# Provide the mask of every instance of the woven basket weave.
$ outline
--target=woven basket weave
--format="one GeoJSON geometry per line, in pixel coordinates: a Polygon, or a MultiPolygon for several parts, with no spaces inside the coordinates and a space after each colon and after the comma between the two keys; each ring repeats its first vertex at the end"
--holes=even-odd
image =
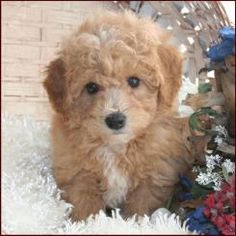
{"type": "Polygon", "coordinates": [[[123,9],[131,9],[138,15],[142,17],[150,17],[162,27],[170,31],[173,37],[172,43],[184,53],[185,59],[183,71],[185,77],[189,77],[192,82],[196,82],[196,78],[203,80],[207,79],[207,75],[198,73],[201,68],[204,67],[207,60],[204,55],[211,43],[216,42],[218,38],[217,31],[223,26],[230,25],[230,22],[224,9],[220,1],[117,1],[116,3],[123,9]]]}

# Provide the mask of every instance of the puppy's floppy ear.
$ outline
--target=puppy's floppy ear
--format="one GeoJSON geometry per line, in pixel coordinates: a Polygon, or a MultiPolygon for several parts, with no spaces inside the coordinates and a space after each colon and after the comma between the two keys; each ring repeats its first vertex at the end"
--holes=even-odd
{"type": "Polygon", "coordinates": [[[49,65],[46,72],[47,76],[44,82],[43,83],[44,87],[48,93],[49,99],[55,111],[60,112],[58,113],[63,113],[64,109],[65,91],[65,67],[64,63],[61,58],[60,58],[53,60],[49,65]]]}
{"type": "Polygon", "coordinates": [[[159,106],[161,106],[165,109],[171,109],[173,106],[182,83],[182,77],[181,79],[182,71],[182,65],[183,59],[181,55],[177,50],[177,49],[170,45],[162,44],[161,43],[158,47],[158,53],[160,60],[160,68],[162,76],[162,81],[158,95],[158,100],[159,106]]]}

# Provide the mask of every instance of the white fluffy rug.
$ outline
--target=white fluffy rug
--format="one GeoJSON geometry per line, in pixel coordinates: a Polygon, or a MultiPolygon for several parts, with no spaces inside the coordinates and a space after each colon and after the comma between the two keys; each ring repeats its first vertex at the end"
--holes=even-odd
{"type": "Polygon", "coordinates": [[[49,124],[45,122],[38,122],[25,118],[21,118],[5,116],[2,120],[2,139],[3,143],[2,162],[3,166],[2,171],[2,229],[5,234],[53,234],[57,233],[80,234],[190,234],[185,224],[181,224],[180,220],[175,215],[165,214],[159,209],[151,218],[147,217],[141,218],[137,223],[132,219],[125,221],[120,216],[118,211],[114,214],[112,218],[108,217],[101,211],[95,218],[91,217],[84,222],[71,223],[68,215],[71,209],[72,205],[63,201],[60,197],[60,191],[57,187],[52,175],[50,159],[50,147],[48,138],[49,124]]]}

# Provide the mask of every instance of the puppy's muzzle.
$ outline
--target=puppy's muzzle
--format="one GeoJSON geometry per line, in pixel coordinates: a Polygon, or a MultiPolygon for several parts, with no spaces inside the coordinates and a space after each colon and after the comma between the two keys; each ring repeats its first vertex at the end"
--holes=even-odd
{"type": "Polygon", "coordinates": [[[126,116],[123,114],[119,112],[115,112],[110,114],[105,118],[105,122],[108,127],[113,130],[118,130],[124,127],[126,122],[126,116]]]}

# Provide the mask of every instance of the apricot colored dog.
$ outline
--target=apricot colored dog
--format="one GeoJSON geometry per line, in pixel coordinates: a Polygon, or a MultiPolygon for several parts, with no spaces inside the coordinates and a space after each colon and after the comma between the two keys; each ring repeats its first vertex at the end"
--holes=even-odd
{"type": "Polygon", "coordinates": [[[139,215],[150,214],[167,200],[178,181],[178,175],[189,169],[193,161],[189,148],[184,144],[189,132],[185,128],[187,119],[173,118],[176,96],[181,85],[182,59],[177,50],[166,43],[167,38],[163,31],[155,23],[148,19],[139,19],[133,14],[129,12],[119,13],[101,12],[86,20],[64,43],[57,59],[50,63],[44,85],[48,93],[51,104],[56,112],[52,124],[53,170],[57,185],[64,191],[63,198],[74,205],[72,216],[74,220],[80,220],[107,208],[121,208],[124,218],[136,213],[139,215]]]}

